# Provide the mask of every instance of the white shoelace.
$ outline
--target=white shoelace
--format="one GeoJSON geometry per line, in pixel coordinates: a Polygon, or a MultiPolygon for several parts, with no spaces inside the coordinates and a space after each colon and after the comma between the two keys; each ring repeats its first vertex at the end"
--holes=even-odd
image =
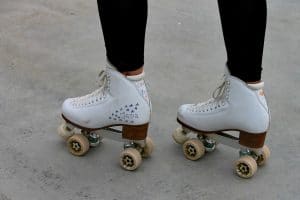
{"type": "Polygon", "coordinates": [[[224,93],[226,88],[225,85],[226,87],[226,81],[224,80],[214,91],[212,95],[212,96],[214,99],[218,99],[223,96],[224,93]]]}
{"type": "Polygon", "coordinates": [[[98,82],[97,80],[99,88],[94,91],[91,93],[84,96],[78,98],[77,100],[79,101],[83,101],[87,99],[93,98],[97,96],[99,96],[100,93],[101,95],[106,88],[107,84],[107,75],[105,70],[101,70],[98,76],[98,82]]]}
{"type": "Polygon", "coordinates": [[[194,104],[198,107],[203,107],[204,111],[205,110],[209,107],[207,106],[211,107],[211,106],[216,108],[220,106],[220,101],[222,98],[226,90],[226,85],[225,74],[223,77],[222,83],[214,90],[212,94],[212,98],[204,102],[201,102],[197,104],[194,104]]]}

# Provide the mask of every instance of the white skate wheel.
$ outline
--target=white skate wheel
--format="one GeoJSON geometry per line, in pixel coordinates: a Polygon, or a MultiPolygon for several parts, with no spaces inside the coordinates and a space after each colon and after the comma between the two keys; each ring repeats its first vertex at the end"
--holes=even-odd
{"type": "Polygon", "coordinates": [[[153,140],[149,137],[148,136],[145,140],[145,145],[142,150],[142,154],[141,152],[143,158],[147,158],[148,157],[152,154],[154,147],[153,140]]]}
{"type": "Polygon", "coordinates": [[[121,167],[125,169],[126,170],[132,171],[136,169],[141,165],[142,159],[140,152],[136,149],[132,148],[127,148],[121,153],[120,158],[120,163],[121,167]]]}
{"type": "Polygon", "coordinates": [[[189,139],[186,135],[181,127],[179,127],[173,132],[172,136],[175,142],[179,144],[183,144],[185,142],[189,139]]]}
{"type": "Polygon", "coordinates": [[[203,144],[200,140],[196,139],[191,139],[187,141],[183,144],[183,152],[186,158],[193,161],[197,160],[203,156],[205,152],[205,148],[203,144]]]}
{"type": "Polygon", "coordinates": [[[65,140],[66,140],[73,135],[74,135],[74,128],[71,128],[67,127],[66,123],[62,123],[58,128],[58,135],[59,135],[65,140]]]}
{"type": "Polygon", "coordinates": [[[270,148],[269,150],[268,146],[264,145],[262,149],[262,151],[260,155],[258,155],[257,162],[256,160],[258,166],[261,166],[265,164],[269,158],[270,156],[270,148]]]}
{"type": "Polygon", "coordinates": [[[250,178],[256,173],[257,169],[257,164],[254,158],[250,156],[246,155],[247,156],[242,156],[241,158],[236,161],[235,166],[235,170],[239,177],[240,176],[242,178],[250,178]]]}
{"type": "Polygon", "coordinates": [[[71,154],[72,154],[76,156],[82,156],[88,152],[90,146],[89,143],[88,139],[83,135],[79,134],[74,134],[76,135],[71,136],[67,141],[68,148],[71,154]]]}

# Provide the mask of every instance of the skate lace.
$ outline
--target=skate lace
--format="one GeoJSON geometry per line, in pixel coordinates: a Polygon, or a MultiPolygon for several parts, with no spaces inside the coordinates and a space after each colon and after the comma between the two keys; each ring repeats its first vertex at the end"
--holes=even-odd
{"type": "Polygon", "coordinates": [[[226,93],[227,88],[226,79],[225,75],[223,75],[222,81],[217,88],[213,91],[212,96],[213,97],[204,102],[196,104],[196,107],[198,107],[197,111],[206,111],[213,110],[213,108],[216,109],[219,107],[223,106],[224,104],[223,98],[225,93],[226,93]]]}
{"type": "Polygon", "coordinates": [[[78,98],[78,101],[83,101],[87,99],[91,99],[96,97],[103,96],[105,91],[107,88],[107,74],[105,70],[101,70],[98,76],[98,81],[97,81],[99,88],[94,91],[91,93],[84,96],[78,98]]]}
{"type": "Polygon", "coordinates": [[[213,98],[216,99],[220,99],[224,94],[226,90],[226,81],[224,80],[214,91],[212,95],[213,98]]]}

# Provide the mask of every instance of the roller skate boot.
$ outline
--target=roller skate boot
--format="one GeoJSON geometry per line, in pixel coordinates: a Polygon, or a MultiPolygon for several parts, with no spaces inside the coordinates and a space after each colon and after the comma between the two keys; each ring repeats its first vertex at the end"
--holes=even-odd
{"type": "Polygon", "coordinates": [[[269,128],[270,118],[270,114],[263,91],[264,83],[262,82],[255,84],[248,84],[237,78],[229,74],[228,70],[226,70],[222,84],[214,91],[212,98],[205,102],[194,104],[186,104],[179,107],[177,116],[177,120],[181,127],[176,129],[173,135],[173,139],[178,143],[183,145],[183,152],[186,157],[191,160],[196,160],[203,156],[206,152],[210,152],[214,150],[219,142],[240,150],[240,157],[235,164],[235,170],[238,175],[243,178],[249,178],[253,176],[257,170],[257,166],[263,165],[270,156],[270,149],[264,144],[267,131],[269,128]]]}
{"type": "Polygon", "coordinates": [[[138,168],[142,161],[142,157],[149,157],[153,150],[153,142],[147,135],[151,112],[151,102],[148,95],[144,79],[144,71],[142,74],[133,76],[126,76],[117,71],[113,66],[109,65],[99,74],[101,86],[93,92],[87,95],[79,97],[66,99],[62,106],[62,117],[65,121],[58,127],[58,133],[66,140],[69,151],[74,155],[81,156],[87,153],[90,147],[94,147],[98,145],[103,138],[108,138],[119,141],[124,142],[124,150],[121,154],[120,159],[120,163],[121,167],[127,170],[134,170],[138,168]]]}

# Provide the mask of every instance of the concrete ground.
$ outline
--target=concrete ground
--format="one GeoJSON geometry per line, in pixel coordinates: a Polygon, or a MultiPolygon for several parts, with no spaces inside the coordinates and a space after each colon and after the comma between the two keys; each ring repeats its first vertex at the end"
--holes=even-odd
{"type": "Polygon", "coordinates": [[[69,154],[65,145],[55,132],[60,122],[60,105],[66,97],[85,94],[96,88],[97,73],[105,64],[105,52],[96,4],[96,0],[89,1],[83,0],[21,0],[0,0],[0,151],[0,200],[52,200],[56,199],[71,200],[91,199],[116,200],[134,199],[139,200],[168,199],[187,200],[202,199],[206,200],[225,199],[242,200],[263,199],[295,200],[300,198],[300,177],[299,173],[300,163],[299,149],[300,139],[300,92],[300,57],[300,2],[296,0],[269,0],[268,23],[265,49],[263,78],[266,83],[266,92],[272,113],[272,122],[267,141],[272,153],[269,163],[260,169],[252,179],[248,180],[241,179],[233,173],[232,164],[238,156],[238,151],[222,145],[213,153],[196,162],[189,161],[184,158],[180,147],[172,142],[171,133],[176,127],[176,109],[182,103],[206,100],[218,84],[222,75],[226,56],[224,47],[216,1],[206,0],[171,0],[149,1],[149,18],[146,48],[146,71],[153,103],[153,113],[150,133],[156,145],[155,151],[150,159],[145,160],[140,168],[134,172],[128,172],[121,169],[117,163],[123,144],[107,140],[98,148],[91,150],[88,155],[78,158],[69,154]]]}

